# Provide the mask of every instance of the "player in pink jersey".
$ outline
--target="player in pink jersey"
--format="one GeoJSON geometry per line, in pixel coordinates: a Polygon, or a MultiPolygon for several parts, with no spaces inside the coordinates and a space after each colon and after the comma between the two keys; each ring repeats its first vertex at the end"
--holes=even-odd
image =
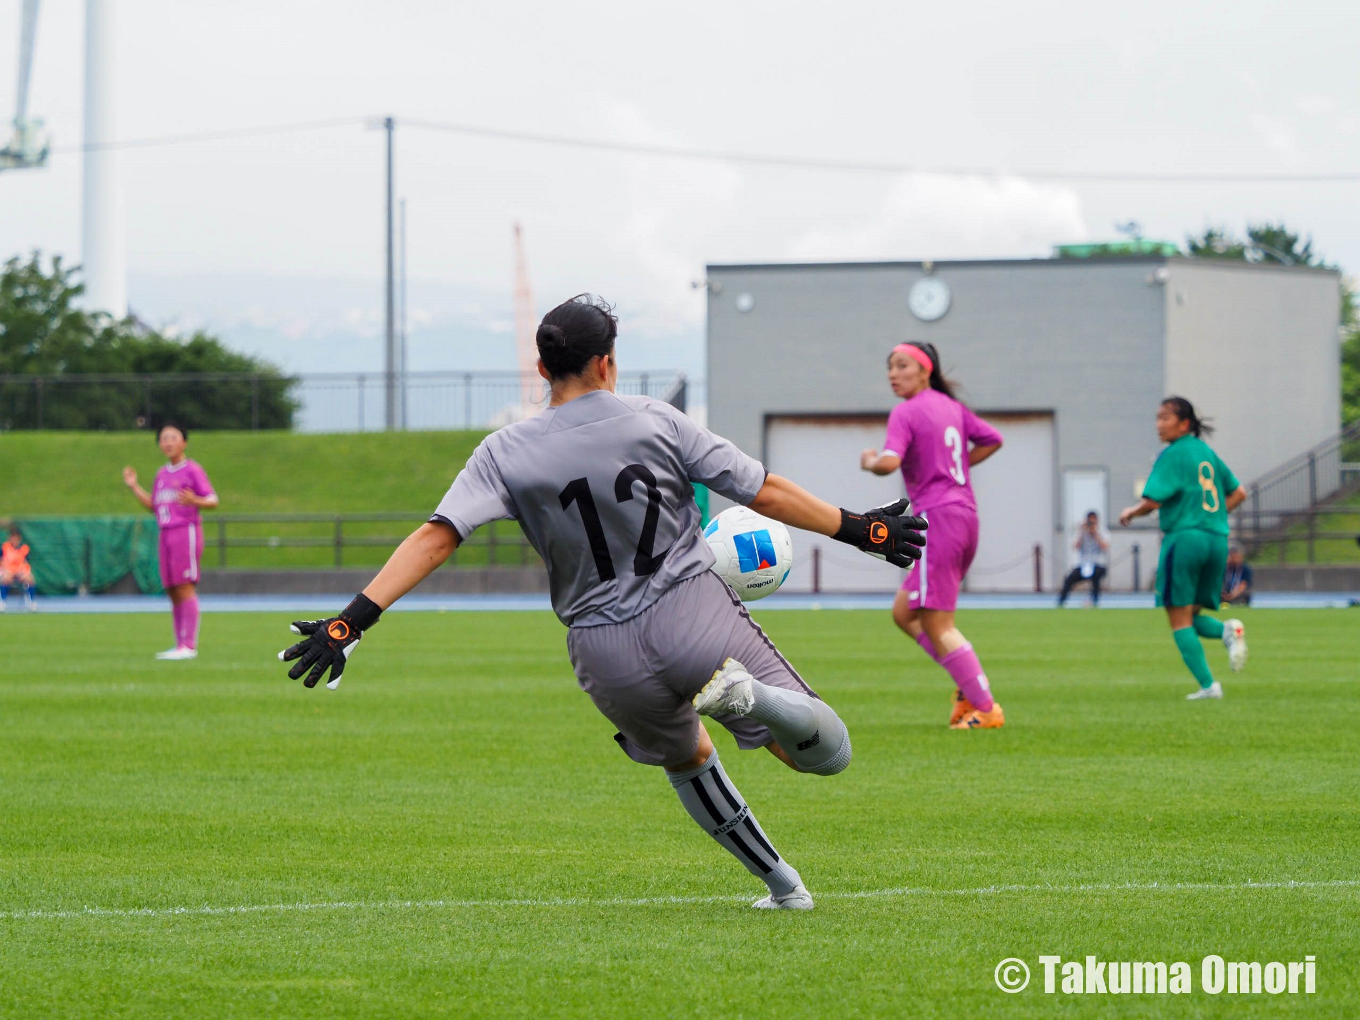
{"type": "Polygon", "coordinates": [[[1002,434],[953,397],[952,388],[940,369],[938,351],[929,343],[906,343],[895,346],[888,360],[888,378],[894,394],[903,399],[890,414],[883,451],[864,450],[860,467],[882,476],[901,470],[915,512],[930,522],[924,554],[909,571],[893,605],[893,620],[950,674],[957,687],[950,725],[954,729],[998,728],[1005,723],[1001,706],[994,702],[987,677],[972,646],[954,624],[959,588],[976,552],[979,529],[977,505],[970,483],[970,469],[997,451],[1002,444],[1002,434]]]}
{"type": "Polygon", "coordinates": [[[203,541],[200,510],[217,508],[219,502],[204,469],[186,456],[187,429],[178,423],[168,421],[158,429],[158,445],[169,461],[157,473],[151,494],[139,486],[136,472],[130,465],[123,469],[123,480],[141,504],[154,513],[160,530],[159,559],[161,579],[171,600],[175,647],[157,654],[157,659],[178,660],[195,658],[199,621],[199,608],[196,592],[203,541]]]}

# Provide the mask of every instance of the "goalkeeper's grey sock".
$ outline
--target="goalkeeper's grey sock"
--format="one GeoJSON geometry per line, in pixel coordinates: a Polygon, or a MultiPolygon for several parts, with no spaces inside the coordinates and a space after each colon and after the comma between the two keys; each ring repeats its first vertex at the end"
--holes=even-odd
{"type": "Polygon", "coordinates": [[[803,771],[821,775],[833,775],[844,770],[851,760],[851,744],[847,729],[834,710],[823,701],[809,695],[772,686],[753,679],[754,705],[746,714],[767,726],[779,745],[803,771]]]}
{"type": "Polygon", "coordinates": [[[719,760],[718,752],[714,750],[702,766],[681,772],[666,772],[669,780],[690,816],[754,875],[764,881],[774,896],[784,896],[802,884],[798,873],[781,858],[765,835],[742,797],[726,774],[719,760]]]}

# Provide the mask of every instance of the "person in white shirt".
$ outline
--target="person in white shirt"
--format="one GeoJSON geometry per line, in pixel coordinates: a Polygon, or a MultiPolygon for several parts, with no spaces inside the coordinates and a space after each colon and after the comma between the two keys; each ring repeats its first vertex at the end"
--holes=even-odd
{"type": "Polygon", "coordinates": [[[1078,552],[1078,563],[1064,580],[1057,605],[1063,607],[1073,587],[1084,580],[1091,583],[1091,605],[1098,605],[1100,594],[1100,585],[1107,572],[1108,536],[1100,529],[1098,514],[1093,510],[1087,514],[1084,524],[1080,527],[1074,547],[1078,552]]]}

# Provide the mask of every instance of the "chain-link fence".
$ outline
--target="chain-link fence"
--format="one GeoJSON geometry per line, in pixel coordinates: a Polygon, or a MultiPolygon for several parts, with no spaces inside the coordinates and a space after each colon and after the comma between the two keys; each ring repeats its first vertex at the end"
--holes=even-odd
{"type": "MultiPolygon", "coordinates": [[[[546,404],[548,389],[542,378],[511,372],[422,372],[390,377],[379,373],[320,373],[289,376],[216,373],[134,374],[0,375],[0,430],[59,429],[132,430],[172,418],[198,429],[293,429],[310,432],[356,432],[389,429],[434,430],[494,428],[536,414],[546,404]]],[[[688,384],[682,372],[662,371],[621,373],[618,392],[653,396],[685,408],[688,384]]]]}

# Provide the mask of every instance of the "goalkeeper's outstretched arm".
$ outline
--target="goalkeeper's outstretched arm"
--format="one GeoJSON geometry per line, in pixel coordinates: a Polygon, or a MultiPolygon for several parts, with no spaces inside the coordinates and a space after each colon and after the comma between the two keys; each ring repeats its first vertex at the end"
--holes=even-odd
{"type": "Polygon", "coordinates": [[[446,561],[459,544],[458,534],[451,525],[433,520],[423,525],[404,540],[370,584],[337,616],[319,620],[294,622],[290,629],[303,639],[278,654],[281,661],[294,663],[288,674],[293,680],[305,676],[304,685],[312,688],[329,672],[331,677],[325,686],[333,690],[338,686],[347,660],[365,632],[377,622],[380,614],[446,561]]]}
{"type": "Polygon", "coordinates": [[[446,561],[459,545],[459,536],[452,526],[442,522],[427,522],[407,537],[393,553],[385,565],[362,592],[383,611],[406,594],[446,561]]]}
{"type": "Polygon", "coordinates": [[[750,509],[788,525],[827,536],[902,567],[910,567],[911,561],[919,558],[926,539],[922,533],[928,526],[923,518],[904,515],[910,501],[906,498],[862,513],[854,513],[835,507],[816,497],[791,481],[775,474],[769,474],[759,492],[749,505],[750,509]]]}

